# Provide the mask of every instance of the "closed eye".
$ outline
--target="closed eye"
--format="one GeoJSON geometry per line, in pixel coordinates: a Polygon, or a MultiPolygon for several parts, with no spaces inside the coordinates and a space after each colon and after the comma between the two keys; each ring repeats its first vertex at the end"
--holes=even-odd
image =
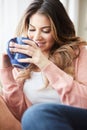
{"type": "Polygon", "coordinates": [[[50,33],[51,30],[49,29],[45,30],[47,29],[43,29],[42,32],[46,33],[50,33]]]}
{"type": "Polygon", "coordinates": [[[35,31],[35,29],[30,29],[27,31],[35,31]]]}

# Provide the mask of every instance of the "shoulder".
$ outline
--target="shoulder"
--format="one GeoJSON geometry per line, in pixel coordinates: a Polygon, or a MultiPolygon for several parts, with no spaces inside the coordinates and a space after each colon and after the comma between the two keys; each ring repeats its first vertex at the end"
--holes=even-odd
{"type": "Polygon", "coordinates": [[[81,45],[80,48],[80,54],[76,61],[75,67],[75,71],[77,79],[80,81],[85,82],[83,83],[87,84],[87,45],[81,45]]]}
{"type": "Polygon", "coordinates": [[[84,56],[87,57],[87,45],[80,45],[80,58],[84,56]]]}

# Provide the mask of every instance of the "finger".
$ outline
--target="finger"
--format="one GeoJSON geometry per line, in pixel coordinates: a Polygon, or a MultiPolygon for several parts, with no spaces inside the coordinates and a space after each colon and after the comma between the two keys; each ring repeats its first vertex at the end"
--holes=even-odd
{"type": "Polygon", "coordinates": [[[10,48],[10,52],[15,53],[20,53],[25,54],[29,56],[32,56],[34,51],[33,51],[29,49],[25,50],[26,49],[14,48],[10,48]]]}
{"type": "Polygon", "coordinates": [[[37,43],[31,40],[22,40],[23,42],[31,46],[36,47],[37,47],[37,43]]]}
{"type": "Polygon", "coordinates": [[[17,43],[11,41],[9,44],[9,47],[15,47],[15,46],[17,43]]]}
{"type": "Polygon", "coordinates": [[[27,58],[23,59],[18,59],[18,62],[27,63],[32,63],[32,61],[33,63],[32,58],[27,58]]]}
{"type": "Polygon", "coordinates": [[[18,48],[22,48],[20,49],[25,48],[26,49],[29,45],[18,44],[13,42],[10,42],[9,47],[18,48]]]}
{"type": "Polygon", "coordinates": [[[32,45],[33,44],[29,45],[24,45],[20,44],[22,45],[11,42],[10,47],[10,51],[16,52],[20,51],[17,49],[22,49],[28,51],[26,50],[31,50],[32,51],[36,49],[37,48],[32,45]]]}

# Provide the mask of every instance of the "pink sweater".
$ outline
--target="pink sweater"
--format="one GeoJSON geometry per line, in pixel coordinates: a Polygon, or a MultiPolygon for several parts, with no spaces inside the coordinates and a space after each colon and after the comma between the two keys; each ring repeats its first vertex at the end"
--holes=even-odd
{"type": "MultiPolygon", "coordinates": [[[[70,105],[83,108],[87,108],[87,47],[82,47],[81,50],[80,56],[76,59],[75,64],[75,79],[74,79],[69,75],[60,69],[55,65],[54,65],[51,61],[49,65],[48,65],[42,70],[44,74],[45,74],[49,81],[52,87],[57,91],[60,96],[62,103],[67,104],[65,105],[70,105]]],[[[1,68],[0,71],[0,79],[3,86],[3,93],[2,95],[7,104],[9,108],[15,116],[20,120],[23,113],[26,109],[32,105],[28,99],[25,96],[23,92],[23,85],[22,83],[18,84],[14,79],[12,71],[13,68],[9,67],[10,68],[1,68]]]]}

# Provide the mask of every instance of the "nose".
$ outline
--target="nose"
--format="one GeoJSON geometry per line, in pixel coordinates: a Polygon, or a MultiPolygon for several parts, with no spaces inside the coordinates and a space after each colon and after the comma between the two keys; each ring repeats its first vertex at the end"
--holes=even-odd
{"type": "Polygon", "coordinates": [[[40,31],[36,31],[33,38],[34,41],[38,41],[42,39],[41,32],[40,31]]]}

